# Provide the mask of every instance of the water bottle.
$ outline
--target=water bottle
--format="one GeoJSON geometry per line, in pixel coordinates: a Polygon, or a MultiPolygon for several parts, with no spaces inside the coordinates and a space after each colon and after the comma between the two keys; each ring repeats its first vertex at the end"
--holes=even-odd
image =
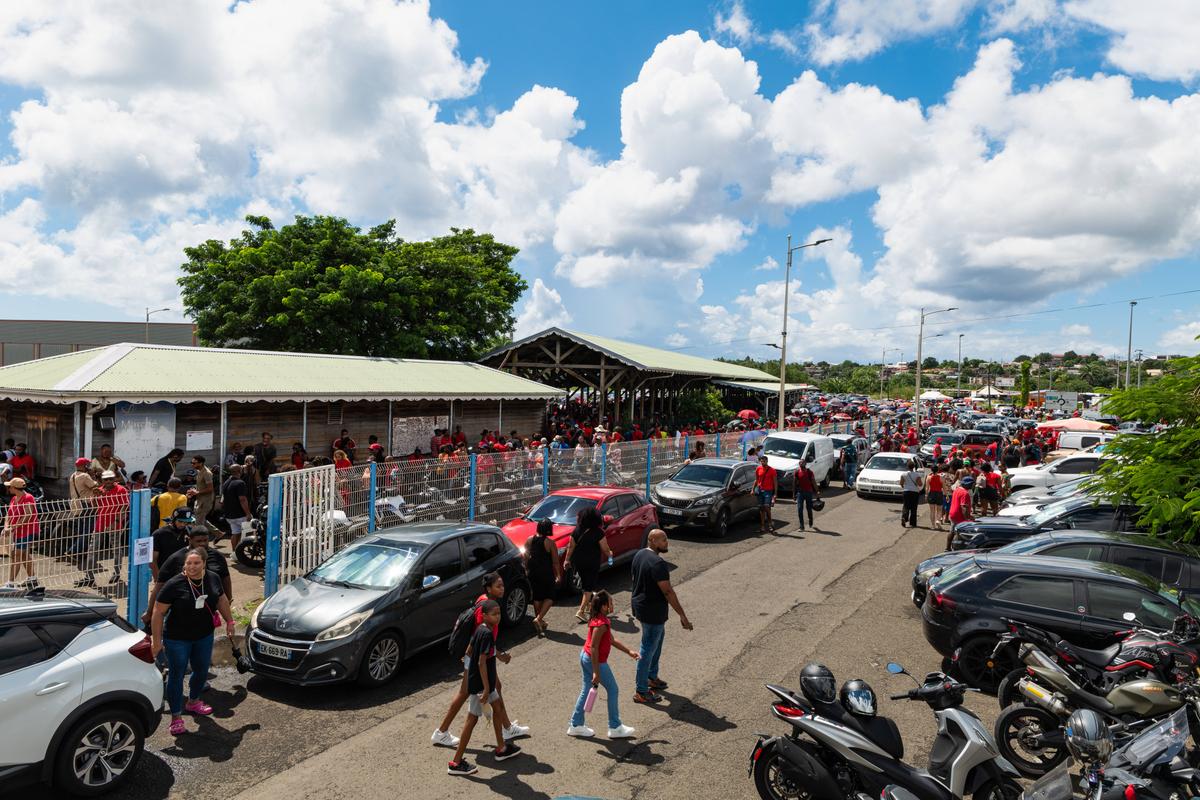
{"type": "Polygon", "coordinates": [[[593,710],[597,695],[597,688],[593,685],[589,690],[585,700],[584,707],[585,713],[593,710]]]}

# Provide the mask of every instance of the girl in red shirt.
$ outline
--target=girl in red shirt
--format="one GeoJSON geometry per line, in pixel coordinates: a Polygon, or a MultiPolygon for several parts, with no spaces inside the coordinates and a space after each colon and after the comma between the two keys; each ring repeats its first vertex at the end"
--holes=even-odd
{"type": "Polygon", "coordinates": [[[942,530],[941,519],[942,506],[944,501],[943,484],[940,465],[936,464],[929,475],[927,483],[927,502],[929,507],[930,525],[936,530],[942,530]]]}
{"type": "Polygon", "coordinates": [[[580,655],[580,662],[583,681],[581,692],[577,700],[567,733],[572,736],[588,738],[595,735],[594,731],[585,725],[585,705],[589,692],[603,684],[607,701],[608,721],[608,739],[632,738],[634,729],[621,723],[618,709],[619,689],[612,671],[607,662],[611,649],[615,647],[635,660],[639,658],[638,654],[613,637],[608,617],[613,611],[613,601],[608,592],[601,589],[593,595],[590,613],[588,635],[580,655]]]}

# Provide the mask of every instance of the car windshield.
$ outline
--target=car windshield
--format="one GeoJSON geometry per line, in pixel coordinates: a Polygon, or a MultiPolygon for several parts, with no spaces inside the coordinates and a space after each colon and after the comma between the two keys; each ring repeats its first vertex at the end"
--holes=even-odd
{"type": "Polygon", "coordinates": [[[763,443],[763,452],[768,455],[800,460],[804,458],[807,450],[808,442],[777,437],[767,436],[763,443]]]}
{"type": "Polygon", "coordinates": [[[534,506],[526,516],[528,520],[537,521],[548,518],[553,524],[575,525],[580,512],[589,508],[596,508],[597,500],[566,495],[550,495],[534,506]]]}
{"type": "Polygon", "coordinates": [[[888,454],[879,454],[872,457],[865,466],[865,469],[871,469],[889,471],[906,471],[913,456],[908,456],[888,454]]]}
{"type": "Polygon", "coordinates": [[[1045,546],[1052,543],[1046,537],[1038,535],[1021,539],[996,549],[995,553],[1012,554],[1025,554],[1032,553],[1045,546]]]}
{"type": "Polygon", "coordinates": [[[937,442],[943,445],[952,445],[961,443],[965,437],[961,434],[951,432],[935,433],[929,440],[930,447],[937,442]]]}
{"type": "Polygon", "coordinates": [[[1091,503],[1091,498],[1070,497],[1049,504],[1025,519],[1026,523],[1036,527],[1046,524],[1067,512],[1091,503]]]}
{"type": "Polygon", "coordinates": [[[1086,475],[1058,485],[1048,491],[1049,495],[1055,497],[1068,497],[1076,493],[1081,487],[1084,482],[1093,476],[1086,475]]]}
{"type": "Polygon", "coordinates": [[[694,463],[685,466],[671,477],[671,481],[695,484],[708,487],[724,487],[730,471],[730,467],[711,464],[694,463]]]}
{"type": "Polygon", "coordinates": [[[409,573],[425,545],[411,542],[393,542],[376,539],[351,546],[335,554],[310,572],[306,577],[314,582],[358,588],[386,590],[397,587],[409,573]]]}

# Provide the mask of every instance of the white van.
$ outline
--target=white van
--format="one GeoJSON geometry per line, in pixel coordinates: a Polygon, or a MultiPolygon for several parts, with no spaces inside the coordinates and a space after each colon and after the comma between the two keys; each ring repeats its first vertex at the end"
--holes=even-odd
{"type": "Polygon", "coordinates": [[[803,432],[784,431],[768,434],[760,443],[762,454],[767,456],[769,465],[779,472],[780,491],[793,494],[795,490],[795,474],[800,464],[806,460],[821,488],[827,487],[836,458],[833,443],[829,436],[803,432]]]}
{"type": "Polygon", "coordinates": [[[1057,450],[1084,450],[1099,444],[1110,441],[1117,436],[1117,431],[1065,431],[1060,434],[1057,444],[1057,450]]]}

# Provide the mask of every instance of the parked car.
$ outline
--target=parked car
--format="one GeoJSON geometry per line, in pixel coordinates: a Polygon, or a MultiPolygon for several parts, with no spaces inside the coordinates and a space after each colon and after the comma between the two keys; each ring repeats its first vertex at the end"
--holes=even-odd
{"type": "MultiPolygon", "coordinates": [[[[553,525],[552,539],[558,547],[560,556],[564,554],[579,513],[586,508],[597,508],[605,523],[605,537],[614,557],[614,563],[622,563],[646,545],[647,532],[658,526],[658,517],[654,506],[644,500],[640,492],[622,487],[583,486],[557,490],[548,495],[520,517],[504,525],[503,532],[513,544],[523,551],[527,540],[535,534],[537,525],[542,519],[549,519],[553,525]]],[[[581,590],[577,574],[568,575],[569,582],[577,591],[581,590]]]]}
{"type": "Polygon", "coordinates": [[[874,454],[855,479],[855,490],[858,497],[863,498],[875,496],[900,498],[903,492],[900,484],[901,474],[907,470],[909,464],[914,458],[913,454],[892,452],[874,454]]]}
{"type": "Polygon", "coordinates": [[[965,433],[949,431],[931,435],[919,449],[918,456],[921,462],[926,465],[931,465],[934,461],[933,453],[935,445],[941,444],[943,458],[949,452],[950,448],[961,444],[965,438],[965,433]]]}
{"type": "Polygon", "coordinates": [[[1019,467],[1009,470],[1011,488],[1013,492],[1029,488],[1050,488],[1083,475],[1089,475],[1096,472],[1105,456],[1099,453],[1082,453],[1076,455],[1068,456],[1052,463],[1033,466],[1019,467]]]}
{"type": "Polygon", "coordinates": [[[1057,443],[1057,450],[1087,450],[1099,444],[1105,443],[1115,439],[1118,434],[1116,431],[1064,431],[1059,436],[1057,443]]]}
{"type": "Polygon", "coordinates": [[[963,434],[963,439],[958,448],[970,458],[978,458],[983,457],[988,446],[995,443],[998,451],[1003,447],[1006,437],[1001,433],[978,430],[964,430],[959,432],[963,434]]]}
{"type": "Polygon", "coordinates": [[[1070,529],[1103,530],[1130,532],[1139,532],[1135,510],[1129,506],[1115,506],[1109,501],[1096,499],[1089,496],[1074,496],[1058,501],[1027,517],[984,517],[954,525],[951,546],[952,550],[977,549],[990,550],[1028,536],[1053,530],[1070,529]]]}
{"type": "Polygon", "coordinates": [[[927,641],[943,656],[953,658],[964,681],[983,688],[992,688],[1013,666],[1005,657],[991,658],[997,636],[1008,629],[1002,618],[1014,619],[1052,632],[1084,648],[1100,648],[1112,643],[1112,633],[1130,627],[1123,614],[1131,611],[1141,625],[1158,630],[1170,629],[1176,616],[1185,613],[1200,617],[1200,603],[1171,587],[1136,570],[1126,567],[1074,558],[989,554],[975,554],[930,581],[928,594],[922,607],[923,632],[927,641]]]}
{"type": "Polygon", "coordinates": [[[520,553],[499,528],[481,523],[427,522],[388,527],[345,547],[305,575],[284,586],[256,609],[249,624],[247,653],[254,673],[296,685],[319,685],[354,680],[365,686],[379,686],[397,675],[405,658],[446,641],[458,615],[480,595],[483,575],[499,571],[507,587],[502,603],[504,625],[516,625],[526,614],[530,592],[520,553]]]}
{"type": "Polygon", "coordinates": [[[833,443],[830,437],[819,434],[789,431],[780,431],[767,436],[761,441],[762,451],[768,458],[768,464],[779,472],[780,490],[789,494],[795,492],[795,475],[800,463],[807,462],[820,486],[828,486],[836,457],[833,443]]]}
{"type": "Polygon", "coordinates": [[[23,590],[0,590],[0,784],[7,791],[43,780],[60,793],[88,797],[117,789],[129,781],[138,768],[146,739],[156,730],[162,717],[163,682],[152,655],[150,638],[123,620],[112,600],[75,591],[48,591],[40,589],[28,593],[23,590]]]}
{"type": "MultiPolygon", "coordinates": [[[[1135,569],[1174,587],[1193,593],[1200,591],[1200,548],[1185,543],[1174,543],[1160,537],[1102,531],[1060,530],[1030,536],[990,551],[998,555],[1046,555],[1117,564],[1135,569]]],[[[959,550],[941,553],[919,563],[915,569],[912,581],[912,600],[919,608],[923,603],[929,581],[952,566],[985,551],[981,550],[959,550]]]]}
{"type": "Polygon", "coordinates": [[[740,517],[757,513],[757,499],[752,491],[755,479],[756,464],[729,458],[704,458],[684,465],[668,478],[653,487],[649,498],[655,509],[659,520],[665,525],[692,525],[704,527],[715,537],[724,537],[733,523],[740,517]]]}
{"type": "Polygon", "coordinates": [[[1009,495],[999,509],[998,516],[1006,516],[1025,517],[1035,513],[1050,504],[1066,498],[1084,494],[1084,485],[1092,476],[1084,475],[1051,488],[1036,487],[1020,490],[1009,495]]]}
{"type": "Polygon", "coordinates": [[[856,450],[856,464],[860,469],[870,457],[871,453],[870,444],[866,438],[847,434],[832,434],[827,437],[831,440],[833,448],[835,466],[840,460],[840,453],[842,449],[848,442],[852,442],[856,450]]]}

